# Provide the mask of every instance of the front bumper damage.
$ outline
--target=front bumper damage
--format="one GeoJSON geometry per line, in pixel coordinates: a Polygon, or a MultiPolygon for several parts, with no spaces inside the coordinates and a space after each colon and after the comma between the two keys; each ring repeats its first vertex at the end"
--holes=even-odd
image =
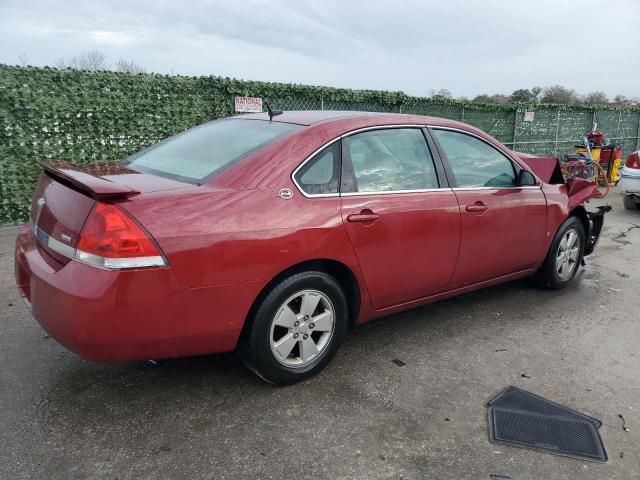
{"type": "Polygon", "coordinates": [[[608,205],[604,206],[599,206],[596,211],[587,212],[589,223],[589,228],[587,234],[587,241],[585,247],[584,254],[585,256],[590,254],[595,250],[602,230],[605,213],[611,211],[612,207],[608,205]]]}

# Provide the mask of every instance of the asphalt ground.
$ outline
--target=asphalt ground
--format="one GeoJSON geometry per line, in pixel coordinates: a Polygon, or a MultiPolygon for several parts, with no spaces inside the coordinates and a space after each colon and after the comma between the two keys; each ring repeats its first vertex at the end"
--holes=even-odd
{"type": "Polygon", "coordinates": [[[561,291],[537,291],[525,281],[512,282],[372,322],[350,335],[331,364],[319,376],[294,386],[275,388],[260,381],[231,354],[166,361],[122,364],[96,364],[79,359],[46,335],[17,295],[13,277],[13,247],[17,228],[0,228],[0,478],[7,479],[270,479],[361,479],[489,479],[492,474],[521,479],[640,479],[640,211],[624,211],[620,195],[614,192],[601,203],[610,203],[615,210],[607,215],[600,245],[572,285],[561,291]],[[609,462],[599,464],[489,443],[485,401],[498,390],[513,384],[599,418],[609,462]]]}

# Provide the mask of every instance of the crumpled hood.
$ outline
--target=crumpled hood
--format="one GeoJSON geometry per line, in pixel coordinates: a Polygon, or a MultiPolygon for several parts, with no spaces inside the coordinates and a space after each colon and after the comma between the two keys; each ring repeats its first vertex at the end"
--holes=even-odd
{"type": "Polygon", "coordinates": [[[559,159],[551,156],[537,156],[519,152],[514,152],[518,158],[525,162],[535,175],[544,182],[550,184],[565,184],[560,167],[559,159]]]}
{"type": "Polygon", "coordinates": [[[578,178],[570,178],[565,181],[561,171],[559,159],[551,156],[537,156],[519,152],[514,152],[531,170],[534,174],[544,182],[548,184],[566,184],[567,188],[567,195],[569,198],[569,209],[581,204],[590,199],[602,196],[596,185],[592,182],[578,178]]]}

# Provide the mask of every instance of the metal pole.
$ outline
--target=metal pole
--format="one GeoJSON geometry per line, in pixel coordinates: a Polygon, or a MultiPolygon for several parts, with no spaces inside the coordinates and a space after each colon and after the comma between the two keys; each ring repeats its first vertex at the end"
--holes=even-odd
{"type": "Polygon", "coordinates": [[[322,95],[321,98],[321,110],[324,110],[324,99],[322,95]]]}
{"type": "Polygon", "coordinates": [[[560,109],[558,106],[557,115],[557,120],[555,137],[554,148],[554,156],[557,155],[558,139],[559,135],[560,117],[560,109]]]}
{"type": "Polygon", "coordinates": [[[401,115],[402,111],[402,103],[400,103],[399,106],[399,112],[401,115]]]}
{"type": "Polygon", "coordinates": [[[620,108],[619,113],[617,124],[615,135],[615,138],[618,138],[619,130],[621,120],[622,112],[622,108],[621,110],[620,108]]]}
{"type": "Polygon", "coordinates": [[[461,122],[464,122],[465,118],[465,109],[463,104],[461,114],[461,122]]]}
{"type": "Polygon", "coordinates": [[[513,137],[512,150],[515,150],[516,144],[516,140],[518,124],[518,115],[519,111],[517,108],[514,113],[514,120],[513,137]]]}

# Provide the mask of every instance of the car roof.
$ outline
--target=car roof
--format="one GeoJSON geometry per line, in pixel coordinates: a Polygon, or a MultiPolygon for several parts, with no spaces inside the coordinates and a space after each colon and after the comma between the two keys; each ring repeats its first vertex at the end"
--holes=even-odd
{"type": "MultiPolygon", "coordinates": [[[[345,124],[356,123],[362,126],[370,125],[371,126],[387,124],[420,124],[437,126],[462,127],[469,129],[470,126],[457,121],[435,117],[394,113],[347,111],[312,110],[304,111],[285,111],[273,117],[272,121],[310,126],[318,124],[337,123],[345,124]]],[[[253,120],[260,120],[269,121],[269,116],[267,112],[238,115],[234,118],[253,120]]]]}

